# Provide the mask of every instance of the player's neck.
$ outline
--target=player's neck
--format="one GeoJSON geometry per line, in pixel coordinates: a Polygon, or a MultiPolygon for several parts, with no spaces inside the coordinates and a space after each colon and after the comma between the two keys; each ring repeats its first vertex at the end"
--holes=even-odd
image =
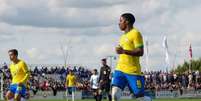
{"type": "Polygon", "coordinates": [[[132,27],[134,26],[129,26],[123,31],[126,33],[127,33],[134,28],[132,27]]]}
{"type": "Polygon", "coordinates": [[[14,62],[12,63],[17,64],[19,61],[19,59],[17,59],[12,61],[14,62]]]}

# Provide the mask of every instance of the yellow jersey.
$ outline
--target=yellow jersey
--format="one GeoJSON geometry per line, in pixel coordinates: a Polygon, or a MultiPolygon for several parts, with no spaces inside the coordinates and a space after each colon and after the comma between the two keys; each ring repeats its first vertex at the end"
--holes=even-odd
{"type": "Polygon", "coordinates": [[[76,85],[76,79],[75,75],[68,74],[66,78],[66,83],[67,87],[75,87],[76,85]]]}
{"type": "Polygon", "coordinates": [[[12,84],[16,84],[21,83],[26,84],[26,83],[29,78],[29,73],[28,68],[25,62],[21,60],[19,60],[17,64],[11,63],[9,68],[11,73],[12,79],[12,84]]]}
{"type": "MultiPolygon", "coordinates": [[[[120,54],[119,57],[117,64],[116,70],[118,70],[124,73],[129,74],[138,75],[142,75],[141,70],[141,68],[139,60],[140,57],[138,56],[133,56],[125,54],[120,54]]],[[[125,50],[129,50],[131,51],[137,49],[135,48],[143,47],[143,39],[141,33],[135,28],[133,28],[133,29],[126,33],[121,36],[119,41],[119,45],[125,50]]]]}

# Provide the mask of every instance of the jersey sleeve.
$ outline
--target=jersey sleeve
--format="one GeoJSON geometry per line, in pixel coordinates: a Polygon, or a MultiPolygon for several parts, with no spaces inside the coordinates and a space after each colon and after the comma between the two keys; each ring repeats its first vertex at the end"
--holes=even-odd
{"type": "Polygon", "coordinates": [[[143,43],[143,38],[140,32],[137,32],[135,36],[134,37],[133,41],[135,49],[136,48],[142,48],[144,46],[143,43]]]}
{"type": "Polygon", "coordinates": [[[67,74],[66,78],[66,82],[65,85],[68,86],[68,82],[69,78],[67,74]]]}
{"type": "Polygon", "coordinates": [[[90,79],[90,83],[91,85],[92,81],[93,76],[91,76],[90,79]]]}
{"type": "Polygon", "coordinates": [[[28,70],[28,68],[25,62],[23,62],[22,65],[22,67],[21,67],[23,71],[25,74],[24,78],[21,79],[21,82],[24,83],[29,79],[30,74],[28,70]]]}
{"type": "Polygon", "coordinates": [[[77,80],[77,79],[75,75],[74,76],[74,80],[76,86],[77,80]]]}

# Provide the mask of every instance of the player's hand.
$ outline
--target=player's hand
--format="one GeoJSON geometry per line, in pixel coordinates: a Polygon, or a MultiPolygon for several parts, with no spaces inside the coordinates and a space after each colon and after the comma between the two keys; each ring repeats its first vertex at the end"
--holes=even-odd
{"type": "Polygon", "coordinates": [[[100,80],[100,83],[104,82],[102,81],[104,80],[100,80]]]}
{"type": "Polygon", "coordinates": [[[124,49],[120,46],[116,47],[116,53],[119,54],[123,54],[124,53],[124,49]]]}
{"type": "Polygon", "coordinates": [[[100,81],[99,85],[101,86],[105,84],[105,81],[101,80],[100,81]]]}

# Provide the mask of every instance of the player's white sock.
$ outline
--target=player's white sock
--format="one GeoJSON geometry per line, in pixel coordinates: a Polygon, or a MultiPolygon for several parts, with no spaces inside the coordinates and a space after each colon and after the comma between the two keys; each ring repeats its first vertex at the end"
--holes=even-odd
{"type": "Polygon", "coordinates": [[[21,97],[21,101],[26,101],[26,99],[22,98],[21,97]]]}
{"type": "Polygon", "coordinates": [[[119,101],[120,99],[121,93],[121,89],[117,87],[113,86],[112,89],[112,101],[119,101]]]}
{"type": "Polygon", "coordinates": [[[7,100],[10,101],[14,101],[14,99],[9,99],[11,100],[7,100]]]}
{"type": "Polygon", "coordinates": [[[75,92],[73,90],[72,95],[72,101],[75,101],[75,92]]]}
{"type": "Polygon", "coordinates": [[[140,97],[136,99],[138,100],[136,101],[144,101],[144,97],[140,97]]]}

